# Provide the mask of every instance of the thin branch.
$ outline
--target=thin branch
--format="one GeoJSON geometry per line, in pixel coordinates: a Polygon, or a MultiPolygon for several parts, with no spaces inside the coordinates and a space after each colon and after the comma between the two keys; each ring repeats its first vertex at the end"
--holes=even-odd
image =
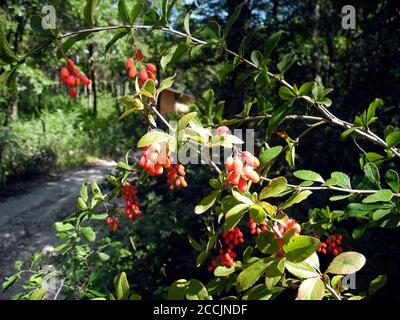
{"type": "MultiPolygon", "coordinates": [[[[304,190],[316,191],[325,190],[329,190],[341,192],[345,193],[360,194],[373,194],[379,191],[380,190],[369,190],[357,189],[343,188],[332,186],[302,186],[291,184],[286,185],[291,188],[303,191],[304,190]]],[[[272,179],[264,177],[261,177],[261,180],[270,181],[272,181],[272,179]]],[[[393,193],[393,197],[400,197],[400,193],[393,193]]]]}

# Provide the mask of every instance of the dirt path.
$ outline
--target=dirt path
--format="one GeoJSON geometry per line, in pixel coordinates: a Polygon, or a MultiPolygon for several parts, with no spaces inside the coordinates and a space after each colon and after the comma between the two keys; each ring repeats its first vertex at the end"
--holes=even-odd
{"type": "MultiPolygon", "coordinates": [[[[100,161],[95,166],[64,173],[55,181],[42,181],[37,184],[30,185],[28,190],[24,190],[21,194],[7,199],[0,203],[0,283],[2,283],[5,276],[9,275],[14,272],[13,265],[14,261],[28,258],[32,253],[45,250],[56,245],[57,241],[55,237],[54,224],[58,219],[67,216],[75,207],[75,202],[76,198],[79,194],[82,182],[86,179],[95,179],[98,183],[110,172],[115,163],[110,161],[100,161]]],[[[0,299],[5,299],[9,298],[12,292],[2,293],[0,288],[0,299]]]]}

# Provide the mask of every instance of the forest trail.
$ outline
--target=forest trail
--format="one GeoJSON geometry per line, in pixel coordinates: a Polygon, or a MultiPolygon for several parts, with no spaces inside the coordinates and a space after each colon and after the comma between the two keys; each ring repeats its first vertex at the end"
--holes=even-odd
{"type": "MultiPolygon", "coordinates": [[[[0,284],[4,281],[5,276],[8,276],[14,272],[13,263],[17,260],[21,260],[29,258],[32,253],[49,250],[57,244],[57,239],[55,236],[54,224],[57,220],[66,216],[71,213],[75,208],[75,202],[80,190],[83,181],[87,179],[93,179],[100,183],[116,164],[112,161],[99,160],[95,165],[63,173],[57,180],[53,180],[41,181],[37,183],[29,184],[28,189],[22,187],[21,194],[7,198],[0,203],[0,284]]],[[[3,293],[0,288],[0,299],[8,299],[12,295],[14,290],[7,291],[3,293]]]]}

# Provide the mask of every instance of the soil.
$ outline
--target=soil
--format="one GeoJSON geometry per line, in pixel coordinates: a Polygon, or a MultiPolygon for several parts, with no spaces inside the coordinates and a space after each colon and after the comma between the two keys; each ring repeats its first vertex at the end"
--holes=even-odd
{"type": "MultiPolygon", "coordinates": [[[[0,284],[8,276],[15,272],[13,265],[15,261],[27,259],[35,252],[51,251],[57,244],[57,240],[55,236],[54,223],[58,220],[65,217],[72,212],[83,181],[87,179],[93,179],[100,183],[106,175],[111,173],[112,168],[117,164],[113,161],[99,160],[94,165],[82,167],[63,173],[56,177],[41,177],[37,180],[18,185],[19,192],[5,198],[0,199],[0,284]]],[[[0,293],[0,299],[10,299],[17,291],[12,289],[0,293]]]]}

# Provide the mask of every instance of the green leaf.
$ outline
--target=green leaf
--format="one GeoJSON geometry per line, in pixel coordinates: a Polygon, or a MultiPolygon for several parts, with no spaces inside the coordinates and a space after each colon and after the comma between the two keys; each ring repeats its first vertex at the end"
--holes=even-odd
{"type": "Polygon", "coordinates": [[[94,16],[94,12],[96,8],[99,4],[101,0],[86,0],[86,4],[84,8],[84,16],[85,20],[90,27],[94,26],[94,22],[95,18],[94,16]]]}
{"type": "Polygon", "coordinates": [[[323,178],[317,173],[309,170],[298,170],[293,173],[295,177],[296,177],[300,179],[308,181],[312,181],[324,183],[325,182],[323,178]]]}
{"type": "Polygon", "coordinates": [[[187,280],[183,279],[181,279],[176,281],[169,287],[168,292],[167,299],[170,300],[183,300],[185,296],[186,288],[187,284],[187,280]]]}
{"type": "Polygon", "coordinates": [[[240,273],[236,281],[236,288],[238,292],[240,292],[248,289],[254,285],[259,279],[265,271],[268,266],[272,263],[273,259],[269,258],[262,258],[245,269],[240,273]]]}
{"type": "Polygon", "coordinates": [[[169,88],[173,85],[174,81],[175,75],[171,77],[169,77],[167,78],[162,80],[157,90],[157,92],[158,94],[164,90],[169,88]]]}
{"type": "Polygon", "coordinates": [[[186,286],[186,292],[185,292],[187,301],[188,300],[205,300],[208,298],[208,294],[207,290],[203,284],[199,281],[195,279],[190,279],[186,286]]]}
{"type": "Polygon", "coordinates": [[[190,18],[192,11],[189,11],[186,15],[184,19],[184,27],[186,34],[191,35],[190,28],[190,18]]]}
{"type": "Polygon", "coordinates": [[[387,143],[389,148],[391,148],[397,146],[400,142],[400,131],[396,131],[391,133],[386,137],[386,141],[387,143]]]}
{"type": "Polygon", "coordinates": [[[371,162],[368,162],[364,167],[364,169],[365,177],[375,186],[379,188],[381,187],[380,180],[380,175],[379,170],[375,164],[371,162]]]}
{"type": "Polygon", "coordinates": [[[14,53],[9,44],[6,37],[3,27],[4,23],[0,26],[0,65],[10,64],[15,62],[18,61],[18,56],[14,53]]]}
{"type": "Polygon", "coordinates": [[[359,127],[355,126],[354,126],[350,128],[341,133],[340,138],[343,140],[347,139],[350,135],[354,133],[359,127]]]}
{"type": "Polygon", "coordinates": [[[279,96],[284,100],[290,100],[296,97],[295,93],[287,87],[285,86],[281,86],[279,90],[279,96]]]}
{"type": "Polygon", "coordinates": [[[256,50],[251,53],[251,61],[256,65],[259,67],[261,67],[263,64],[263,56],[261,52],[257,50],[256,50]]]}
{"type": "Polygon", "coordinates": [[[177,60],[188,50],[188,46],[185,44],[181,44],[177,45],[174,45],[168,49],[164,55],[162,57],[160,61],[161,67],[164,70],[170,65],[174,63],[177,60]]]}
{"type": "Polygon", "coordinates": [[[285,259],[278,259],[280,260],[275,260],[266,268],[265,273],[265,283],[266,287],[270,290],[273,290],[274,287],[279,281],[282,277],[285,269],[285,259]]]}
{"type": "Polygon", "coordinates": [[[137,18],[141,12],[144,6],[145,5],[141,2],[143,1],[138,1],[133,7],[131,11],[130,16],[131,24],[134,24],[137,18]]]}
{"type": "Polygon", "coordinates": [[[77,42],[83,40],[88,37],[91,33],[92,32],[83,32],[70,37],[63,41],[61,45],[62,50],[58,49],[56,54],[58,59],[62,59],[63,58],[63,54],[67,53],[72,46],[77,42]]]}
{"type": "Polygon", "coordinates": [[[83,211],[84,210],[86,210],[88,206],[86,202],[80,197],[78,197],[77,200],[77,205],[79,209],[83,211]]]}
{"type": "Polygon", "coordinates": [[[129,284],[127,280],[126,273],[124,272],[123,271],[120,275],[115,278],[114,283],[117,300],[127,300],[129,296],[129,284]]]}
{"type": "Polygon", "coordinates": [[[397,172],[391,169],[387,171],[385,176],[386,180],[386,183],[390,186],[393,191],[393,192],[398,193],[400,190],[400,180],[399,176],[397,172]]]}
{"type": "Polygon", "coordinates": [[[56,222],[55,225],[55,229],[59,232],[63,232],[74,229],[74,226],[73,225],[69,223],[65,223],[65,224],[62,222],[56,222]]]}
{"type": "Polygon", "coordinates": [[[301,279],[306,279],[310,278],[319,277],[319,273],[315,270],[313,266],[312,266],[306,261],[295,263],[286,260],[285,265],[286,269],[292,274],[297,277],[301,279]]]}
{"type": "Polygon", "coordinates": [[[11,88],[12,88],[15,83],[15,80],[17,73],[18,68],[22,65],[18,64],[14,66],[9,70],[4,72],[0,75],[0,90],[6,87],[11,88]]]}
{"type": "Polygon", "coordinates": [[[156,130],[152,130],[143,136],[139,141],[137,146],[139,147],[139,148],[148,146],[155,143],[160,143],[168,141],[171,137],[170,135],[164,132],[156,130]]]}
{"type": "Polygon", "coordinates": [[[271,55],[272,51],[275,49],[278,44],[280,39],[283,32],[282,31],[278,31],[270,36],[266,41],[263,52],[264,57],[267,58],[271,55]]]}
{"type": "Polygon", "coordinates": [[[345,252],[335,257],[331,263],[325,273],[340,274],[345,275],[354,273],[360,270],[364,265],[366,261],[365,257],[361,254],[356,252],[345,252]]]}
{"type": "Polygon", "coordinates": [[[206,211],[213,206],[220,193],[220,191],[214,191],[214,192],[204,198],[195,208],[195,213],[198,214],[204,213],[206,211]]]}
{"type": "Polygon", "coordinates": [[[278,69],[282,75],[293,65],[296,60],[293,52],[287,53],[289,54],[284,55],[280,62],[277,64],[278,69]]]}
{"type": "Polygon", "coordinates": [[[216,21],[210,21],[207,25],[205,29],[201,32],[203,35],[211,37],[211,38],[216,40],[220,40],[221,36],[221,29],[219,25],[216,21]]]}
{"type": "Polygon", "coordinates": [[[102,199],[103,197],[103,195],[98,185],[94,179],[91,184],[91,188],[92,194],[95,199],[102,199]]]}
{"type": "Polygon", "coordinates": [[[90,227],[82,227],[81,226],[80,231],[83,235],[87,241],[91,242],[95,241],[96,237],[96,235],[92,228],[90,227]]]}
{"type": "Polygon", "coordinates": [[[311,92],[315,84],[314,82],[307,82],[300,86],[298,95],[302,96],[309,95],[311,92]]]}
{"type": "Polygon", "coordinates": [[[377,292],[379,290],[386,284],[387,280],[387,276],[385,275],[379,275],[379,276],[372,280],[370,284],[368,292],[368,296],[370,296],[377,292]]]}
{"type": "Polygon", "coordinates": [[[383,105],[383,104],[382,100],[377,98],[372,102],[370,104],[367,111],[367,123],[368,125],[372,123],[374,121],[376,109],[381,106],[383,105]]]}
{"type": "Polygon", "coordinates": [[[320,278],[316,277],[317,278],[310,278],[303,281],[300,286],[298,291],[297,300],[322,300],[324,296],[325,288],[324,284],[320,278]]]}
{"type": "Polygon", "coordinates": [[[352,189],[351,188],[351,184],[349,176],[341,172],[333,172],[331,175],[332,179],[336,179],[336,183],[335,184],[342,188],[352,189]]]}
{"type": "Polygon", "coordinates": [[[244,2],[236,6],[236,7],[233,14],[230,16],[225,27],[224,31],[224,35],[223,36],[225,40],[228,36],[235,22],[239,16],[242,8],[245,3],[244,2]]]}
{"type": "Polygon", "coordinates": [[[17,273],[11,276],[6,278],[6,282],[5,280],[2,284],[3,293],[4,292],[14,284],[20,276],[20,273],[17,273]]]}
{"type": "Polygon", "coordinates": [[[257,236],[256,241],[257,248],[263,253],[268,255],[276,253],[280,250],[280,247],[274,233],[271,232],[267,230],[266,230],[264,231],[263,231],[257,236]]]}
{"type": "Polygon", "coordinates": [[[289,242],[283,246],[283,247],[287,260],[295,263],[303,261],[312,255],[318,248],[321,242],[316,238],[308,236],[304,236],[300,235],[301,236],[295,236],[289,240],[289,242]]]}
{"type": "Polygon", "coordinates": [[[193,112],[185,115],[178,121],[177,127],[178,131],[183,129],[187,127],[190,121],[191,121],[197,116],[197,112],[193,112]]]}
{"type": "Polygon", "coordinates": [[[308,190],[304,190],[302,191],[298,191],[292,194],[292,195],[290,198],[280,205],[280,208],[283,209],[289,208],[295,204],[299,203],[308,198],[312,193],[312,192],[308,190]]]}
{"type": "Polygon", "coordinates": [[[275,131],[278,127],[285,119],[286,116],[290,113],[291,109],[291,108],[285,105],[284,105],[280,107],[275,111],[274,111],[268,123],[268,132],[271,133],[275,131]]]}
{"type": "Polygon", "coordinates": [[[214,271],[214,276],[217,277],[224,277],[228,276],[236,271],[234,267],[218,266],[214,271]]]}
{"type": "Polygon", "coordinates": [[[120,28],[122,29],[117,29],[117,30],[112,39],[106,44],[105,50],[105,54],[106,56],[108,52],[113,45],[119,40],[126,36],[130,32],[129,29],[120,28]]]}
{"type": "Polygon", "coordinates": [[[97,254],[102,261],[105,262],[109,260],[110,258],[111,257],[107,254],[102,252],[97,252],[97,254]]]}
{"type": "Polygon", "coordinates": [[[236,200],[237,200],[242,203],[249,204],[247,205],[252,205],[254,202],[252,198],[251,194],[247,193],[241,193],[234,190],[232,190],[232,194],[236,200]]]}
{"type": "Polygon", "coordinates": [[[128,25],[132,24],[131,17],[128,10],[125,0],[120,0],[118,4],[118,8],[119,14],[120,19],[125,23],[130,24],[128,25]]]}
{"type": "Polygon", "coordinates": [[[145,83],[140,91],[140,95],[143,95],[154,100],[156,100],[156,90],[155,83],[152,79],[148,79],[145,83]]]}
{"type": "Polygon", "coordinates": [[[226,213],[225,218],[224,231],[229,231],[233,228],[238,224],[245,213],[249,206],[248,204],[238,204],[232,208],[226,213]]]}
{"type": "Polygon", "coordinates": [[[198,255],[198,256],[196,260],[196,267],[200,267],[205,260],[207,259],[209,254],[207,250],[203,251],[198,255]]]}
{"type": "Polygon", "coordinates": [[[38,289],[34,291],[30,294],[29,300],[42,300],[42,299],[44,296],[47,290],[45,289],[38,289]]]}
{"type": "Polygon", "coordinates": [[[259,223],[265,222],[266,216],[266,214],[262,206],[258,204],[253,204],[255,205],[251,205],[249,209],[250,218],[256,222],[259,223]]]}
{"type": "Polygon", "coordinates": [[[263,149],[260,154],[259,159],[262,164],[266,164],[267,163],[278,156],[281,152],[283,148],[282,146],[277,146],[267,149],[263,149]]]}
{"type": "Polygon", "coordinates": [[[262,190],[259,198],[260,200],[275,196],[286,190],[287,185],[287,181],[286,178],[282,177],[278,177],[273,179],[269,182],[269,185],[262,190]]]}
{"type": "Polygon", "coordinates": [[[373,194],[365,198],[362,202],[365,203],[385,202],[390,202],[393,196],[393,192],[391,190],[387,189],[382,189],[384,190],[380,190],[373,194]]]}

